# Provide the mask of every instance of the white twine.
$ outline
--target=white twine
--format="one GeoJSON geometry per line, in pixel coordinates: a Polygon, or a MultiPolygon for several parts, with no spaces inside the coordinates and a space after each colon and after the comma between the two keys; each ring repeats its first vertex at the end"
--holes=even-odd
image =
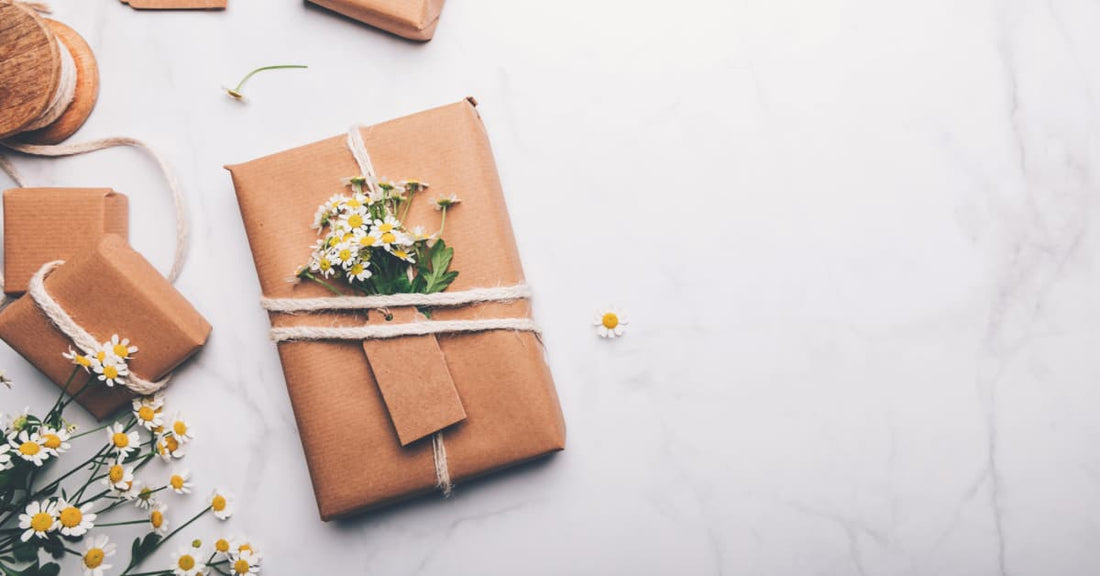
{"type": "Polygon", "coordinates": [[[74,58],[65,44],[58,37],[56,41],[61,59],[58,86],[52,97],[48,106],[39,117],[22,129],[23,132],[31,131],[46,127],[61,117],[74,100],[77,86],[77,70],[74,58]]]}
{"type": "MultiPolygon", "coordinates": [[[[47,275],[65,262],[58,260],[43,265],[30,281],[28,289],[29,295],[54,326],[66,336],[87,355],[94,354],[100,344],[98,340],[78,324],[47,292],[44,282],[47,275]]],[[[127,388],[140,395],[151,395],[163,388],[168,382],[170,376],[155,382],[148,381],[131,372],[122,382],[127,388]]]]}
{"type": "Polygon", "coordinates": [[[264,298],[260,300],[262,305],[267,311],[287,313],[344,310],[363,310],[406,306],[451,307],[488,302],[508,302],[532,297],[530,287],[524,283],[518,285],[487,288],[478,288],[455,292],[442,292],[430,294],[413,293],[388,295],[327,297],[315,298],[288,298],[284,299],[264,298]]]}
{"type": "MultiPolygon", "coordinates": [[[[525,283],[512,286],[476,288],[463,291],[428,294],[406,294],[289,299],[262,298],[261,305],[270,312],[279,313],[367,310],[406,306],[450,307],[489,302],[504,302],[530,298],[531,290],[525,283]]],[[[277,342],[320,340],[366,340],[454,333],[468,333],[501,330],[521,331],[539,333],[538,325],[530,318],[494,318],[489,319],[430,321],[416,321],[409,323],[338,327],[308,326],[276,327],[271,330],[272,339],[277,342]]],[[[359,125],[353,125],[348,132],[346,143],[358,166],[370,192],[377,193],[377,176],[362,138],[359,125]]],[[[433,459],[436,475],[436,485],[447,498],[453,490],[442,430],[432,435],[433,459]]]]}

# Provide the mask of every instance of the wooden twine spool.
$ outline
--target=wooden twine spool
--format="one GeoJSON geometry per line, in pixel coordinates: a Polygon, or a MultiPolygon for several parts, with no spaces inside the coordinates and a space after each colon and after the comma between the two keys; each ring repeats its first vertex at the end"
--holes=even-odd
{"type": "Polygon", "coordinates": [[[32,7],[10,0],[0,0],[0,139],[36,144],[56,144],[68,138],[80,128],[90,115],[98,97],[99,77],[95,58],[88,43],[71,28],[57,21],[41,17],[32,7]],[[50,112],[51,106],[65,105],[57,91],[65,89],[61,82],[73,82],[73,66],[75,65],[75,86],[71,100],[57,119],[38,129],[30,128],[50,112]],[[60,51],[67,50],[72,64],[62,62],[68,56],[60,51]],[[69,66],[65,76],[62,72],[63,65],[69,66]]]}

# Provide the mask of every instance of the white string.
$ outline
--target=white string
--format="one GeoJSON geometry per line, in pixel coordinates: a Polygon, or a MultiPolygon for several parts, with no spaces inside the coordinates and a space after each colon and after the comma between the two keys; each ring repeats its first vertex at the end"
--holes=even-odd
{"type": "MultiPolygon", "coordinates": [[[[28,289],[28,294],[55,327],[71,340],[78,347],[86,354],[93,354],[100,344],[98,340],[78,324],[47,292],[44,282],[47,275],[65,262],[59,260],[47,263],[40,268],[31,279],[28,289]]],[[[140,395],[150,395],[160,390],[168,383],[169,377],[156,382],[150,382],[139,377],[131,372],[122,382],[127,388],[140,395]]]]}
{"type": "Polygon", "coordinates": [[[436,472],[437,486],[441,491],[444,497],[450,497],[453,487],[449,473],[449,468],[445,446],[443,440],[443,432],[439,431],[432,436],[433,450],[433,459],[436,472]]]}
{"type": "Polygon", "coordinates": [[[478,288],[454,292],[442,292],[430,294],[415,293],[387,295],[327,297],[315,298],[287,298],[283,299],[261,298],[261,304],[265,310],[285,313],[345,310],[364,310],[394,307],[420,306],[433,307],[450,307],[489,302],[508,302],[532,297],[530,287],[524,283],[518,285],[487,288],[478,288]]]}
{"type": "Polygon", "coordinates": [[[0,169],[7,174],[18,187],[25,187],[21,176],[19,172],[6,156],[0,155],[0,169]]]}
{"type": "Polygon", "coordinates": [[[377,187],[378,179],[369,154],[366,149],[360,130],[360,125],[356,124],[351,127],[348,132],[347,145],[359,167],[361,175],[365,178],[368,189],[372,195],[378,195],[377,187]]]}
{"type": "Polygon", "coordinates": [[[60,157],[78,155],[114,147],[129,146],[143,150],[155,161],[165,180],[171,193],[176,214],[176,241],[172,265],[166,277],[174,283],[180,275],[187,256],[189,239],[189,228],[184,197],[170,165],[155,149],[138,139],[127,137],[112,137],[76,144],[46,145],[25,144],[2,140],[0,145],[15,151],[30,155],[48,157],[60,157]]]}
{"type": "Polygon", "coordinates": [[[26,132],[46,127],[60,118],[72,103],[76,94],[77,82],[77,70],[75,61],[70,51],[59,37],[56,41],[61,59],[58,86],[52,97],[48,106],[39,117],[20,130],[26,132]]]}
{"type": "Polygon", "coordinates": [[[431,321],[391,324],[339,327],[306,326],[280,327],[271,329],[271,337],[276,342],[332,340],[366,340],[389,339],[400,337],[507,330],[540,333],[540,329],[533,320],[525,318],[501,318],[495,319],[431,321]]]}

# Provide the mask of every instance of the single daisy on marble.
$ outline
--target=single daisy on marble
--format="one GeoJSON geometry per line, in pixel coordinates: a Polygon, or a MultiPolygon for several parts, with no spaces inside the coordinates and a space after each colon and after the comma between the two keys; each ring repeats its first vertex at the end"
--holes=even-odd
{"type": "Polygon", "coordinates": [[[177,576],[197,576],[203,573],[205,566],[199,559],[194,556],[195,552],[191,546],[181,546],[172,556],[172,563],[169,568],[177,576]]]}
{"type": "Polygon", "coordinates": [[[48,502],[31,501],[25,508],[25,513],[19,516],[19,529],[24,530],[20,538],[21,542],[26,542],[33,537],[46,538],[48,533],[52,532],[58,528],[56,504],[48,502]]]}
{"type": "Polygon", "coordinates": [[[238,553],[231,561],[229,565],[231,574],[238,576],[243,576],[249,574],[255,574],[259,572],[259,559],[251,550],[243,550],[238,553]]]}
{"type": "Polygon", "coordinates": [[[105,560],[115,554],[116,548],[115,544],[109,542],[108,536],[104,534],[98,534],[93,537],[87,538],[85,542],[85,550],[82,556],[83,567],[85,576],[103,576],[104,570],[111,568],[111,564],[104,564],[105,560]]]}
{"type": "Polygon", "coordinates": [[[150,510],[149,519],[150,526],[154,532],[163,536],[168,532],[169,523],[166,516],[167,508],[166,504],[159,502],[150,510]]]}
{"type": "Polygon", "coordinates": [[[107,438],[110,449],[116,452],[119,457],[127,457],[131,451],[139,448],[140,444],[140,439],[139,434],[135,431],[127,431],[125,427],[119,422],[115,422],[112,427],[106,429],[107,438]]]}
{"type": "Polygon", "coordinates": [[[140,425],[148,430],[152,431],[163,425],[163,398],[161,394],[157,393],[156,395],[137,398],[132,401],[132,411],[136,420],[140,425]]]}
{"type": "Polygon", "coordinates": [[[216,490],[211,495],[209,500],[211,509],[216,517],[221,520],[228,520],[233,513],[233,496],[227,492],[216,490]]]}
{"type": "Polygon", "coordinates": [[[82,536],[92,529],[97,515],[92,512],[93,503],[89,502],[79,507],[62,498],[56,504],[59,528],[60,533],[65,536],[78,537],[82,536]]]}
{"type": "Polygon", "coordinates": [[[625,316],[618,309],[611,307],[607,307],[597,315],[593,322],[600,337],[612,339],[623,335],[626,327],[629,323],[625,316]]]}

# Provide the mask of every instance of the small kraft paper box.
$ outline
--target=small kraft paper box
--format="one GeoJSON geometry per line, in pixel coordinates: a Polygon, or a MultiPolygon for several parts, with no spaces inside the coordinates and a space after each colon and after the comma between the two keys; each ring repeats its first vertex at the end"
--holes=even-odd
{"type": "Polygon", "coordinates": [[[351,18],[407,39],[419,41],[428,41],[433,37],[445,0],[308,0],[313,3],[351,18]]]}
{"type": "MultiPolygon", "coordinates": [[[[349,340],[283,341],[277,345],[322,520],[327,520],[439,490],[433,441],[441,434],[450,479],[460,481],[564,450],[565,423],[541,342],[533,332],[495,330],[363,341],[349,340]]],[[[487,134],[471,99],[358,130],[379,177],[414,178],[431,184],[427,197],[414,199],[405,222],[436,229],[440,213],[432,209],[432,194],[458,194],[462,200],[447,217],[443,238],[454,251],[453,269],[461,272],[445,293],[485,287],[519,285],[524,277],[487,134]]],[[[307,262],[318,233],[311,226],[318,205],[347,190],[341,180],[360,174],[345,134],[227,168],[231,172],[263,295],[269,299],[321,298],[333,295],[315,282],[289,282],[298,266],[307,262]]],[[[433,309],[430,320],[409,307],[389,309],[394,322],[512,318],[531,319],[530,302],[526,299],[433,309]]],[[[270,313],[272,327],[355,326],[386,324],[387,320],[377,312],[270,313]]]]}
{"type": "Polygon", "coordinates": [[[4,230],[4,292],[9,295],[18,295],[26,291],[29,281],[42,265],[55,260],[65,260],[81,252],[93,248],[105,235],[112,234],[128,238],[128,201],[126,196],[105,188],[19,188],[3,191],[4,230]],[[64,233],[43,233],[43,219],[45,214],[74,214],[79,216],[66,219],[64,233]]]}
{"type": "MultiPolygon", "coordinates": [[[[102,343],[117,334],[128,339],[140,349],[128,365],[132,372],[150,381],[160,380],[201,348],[211,331],[211,326],[175,288],[143,257],[131,248],[124,239],[116,235],[106,235],[88,250],[66,261],[46,277],[44,285],[48,294],[81,326],[102,343]]],[[[55,327],[28,294],[0,310],[0,337],[60,387],[64,387],[73,372],[74,364],[62,356],[74,344],[55,327]]],[[[125,386],[95,385],[78,395],[75,400],[99,420],[109,416],[135,397],[125,386]]],[[[75,392],[87,376],[80,372],[68,387],[75,392]]]]}

